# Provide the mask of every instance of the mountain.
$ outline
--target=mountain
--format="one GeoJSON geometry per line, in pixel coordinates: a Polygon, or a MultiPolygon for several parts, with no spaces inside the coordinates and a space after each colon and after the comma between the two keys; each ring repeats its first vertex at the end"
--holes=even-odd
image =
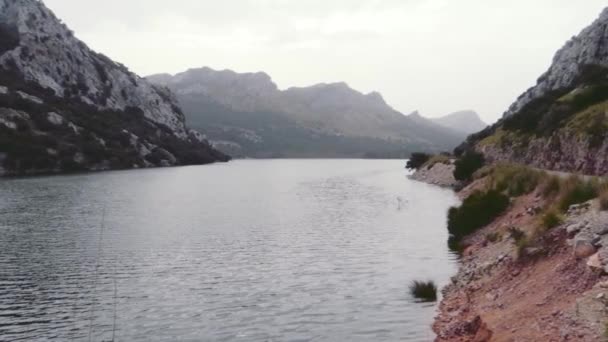
{"type": "Polygon", "coordinates": [[[228,160],[227,156],[212,148],[200,133],[187,128],[184,116],[174,96],[168,89],[154,85],[132,73],[124,66],[90,49],[39,0],[3,0],[0,6],[0,175],[13,175],[176,165],[199,164],[228,160]]]}
{"type": "Polygon", "coordinates": [[[450,130],[425,119],[421,122],[405,116],[389,106],[378,92],[363,94],[342,83],[325,83],[307,87],[294,87],[281,91],[266,73],[238,73],[228,70],[218,71],[205,67],[191,70],[174,75],[162,74],[149,76],[148,80],[156,84],[169,87],[176,94],[192,127],[207,135],[216,147],[234,156],[247,157],[404,157],[415,151],[440,151],[449,150],[464,140],[466,134],[450,130]]]}
{"type": "Polygon", "coordinates": [[[442,126],[467,134],[467,135],[479,132],[488,126],[485,122],[483,122],[479,116],[475,111],[470,110],[466,110],[449,114],[445,116],[438,118],[431,119],[436,123],[442,126]]]}
{"type": "Polygon", "coordinates": [[[536,85],[524,92],[508,110],[500,121],[491,127],[470,137],[465,144],[458,148],[457,152],[473,148],[483,153],[491,160],[508,160],[547,169],[602,175],[608,174],[608,89],[608,8],[601,13],[598,19],[569,41],[557,52],[549,69],[538,80],[536,85]]]}

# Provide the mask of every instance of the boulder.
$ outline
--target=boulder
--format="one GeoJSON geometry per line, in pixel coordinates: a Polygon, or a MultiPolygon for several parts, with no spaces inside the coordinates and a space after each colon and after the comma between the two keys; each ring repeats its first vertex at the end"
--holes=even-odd
{"type": "Polygon", "coordinates": [[[594,245],[589,240],[579,239],[574,242],[574,254],[576,258],[585,258],[591,256],[596,253],[596,249],[594,245]]]}
{"type": "Polygon", "coordinates": [[[601,262],[599,257],[599,253],[596,253],[590,257],[589,258],[586,263],[589,268],[600,273],[604,273],[604,268],[601,262]]]}
{"type": "Polygon", "coordinates": [[[580,223],[577,223],[569,225],[566,229],[569,235],[577,233],[582,229],[582,225],[580,223]]]}

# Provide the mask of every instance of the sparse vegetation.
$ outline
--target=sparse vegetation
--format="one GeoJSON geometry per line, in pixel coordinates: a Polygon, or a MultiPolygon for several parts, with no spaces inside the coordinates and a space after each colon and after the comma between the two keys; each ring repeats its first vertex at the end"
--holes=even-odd
{"type": "Polygon", "coordinates": [[[543,177],[543,172],[524,166],[512,164],[498,164],[493,167],[489,175],[489,181],[492,187],[496,190],[502,192],[511,197],[516,197],[530,193],[535,190],[543,177]]]}
{"type": "Polygon", "coordinates": [[[509,198],[503,194],[495,190],[490,190],[486,192],[477,191],[464,200],[463,204],[458,208],[454,207],[449,210],[448,217],[448,230],[456,239],[460,239],[482,227],[490,223],[507,209],[509,205],[509,198]]]}
{"type": "Polygon", "coordinates": [[[502,236],[500,233],[496,232],[490,232],[492,233],[488,233],[485,235],[485,239],[487,242],[494,243],[498,242],[502,240],[502,236]]]}
{"type": "Polygon", "coordinates": [[[550,210],[544,214],[541,219],[543,228],[548,230],[556,227],[562,224],[563,220],[561,216],[554,210],[550,210]]]}
{"type": "Polygon", "coordinates": [[[526,235],[525,234],[522,230],[519,229],[514,227],[510,227],[508,231],[509,231],[509,237],[514,240],[516,244],[525,238],[526,235]]]}
{"type": "Polygon", "coordinates": [[[560,178],[557,176],[551,176],[542,184],[541,188],[541,192],[544,197],[547,198],[558,194],[560,190],[561,184],[560,178]]]}
{"type": "Polygon", "coordinates": [[[600,195],[599,198],[599,206],[600,210],[604,211],[608,211],[608,192],[607,190],[603,190],[600,195]]]}
{"type": "Polygon", "coordinates": [[[474,173],[478,170],[483,167],[485,163],[485,159],[483,155],[479,153],[468,151],[455,162],[456,169],[455,167],[454,175],[455,179],[462,181],[470,181],[474,173]]]}
{"type": "Polygon", "coordinates": [[[567,211],[571,205],[583,203],[597,197],[599,189],[599,183],[596,179],[584,180],[577,176],[573,176],[561,182],[560,189],[560,193],[558,203],[558,208],[563,212],[567,211]]]}
{"type": "Polygon", "coordinates": [[[444,164],[448,165],[451,163],[451,159],[448,155],[441,154],[437,155],[434,155],[422,166],[428,169],[430,169],[437,164],[444,164]]]}
{"type": "Polygon", "coordinates": [[[437,299],[437,287],[433,281],[413,281],[409,287],[410,294],[415,298],[423,302],[435,302],[437,299]]]}

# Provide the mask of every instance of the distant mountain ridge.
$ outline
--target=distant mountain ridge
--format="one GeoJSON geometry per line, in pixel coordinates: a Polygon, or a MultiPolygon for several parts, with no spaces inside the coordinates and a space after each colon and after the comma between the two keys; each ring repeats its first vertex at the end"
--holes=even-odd
{"type": "Polygon", "coordinates": [[[463,140],[467,134],[449,129],[425,119],[421,122],[408,117],[391,108],[378,92],[363,94],[351,88],[345,83],[323,83],[307,87],[296,87],[280,90],[267,73],[238,73],[228,70],[218,71],[206,67],[190,70],[175,75],[163,74],[148,76],[150,82],[169,87],[176,94],[189,120],[195,128],[207,135],[218,147],[236,156],[257,157],[338,157],[387,156],[403,157],[416,150],[435,151],[449,150],[463,140]]]}
{"type": "Polygon", "coordinates": [[[445,127],[462,132],[468,135],[479,132],[489,125],[483,122],[479,116],[475,111],[471,110],[463,110],[465,111],[460,111],[449,114],[442,117],[431,119],[436,123],[445,127]]]}
{"type": "Polygon", "coordinates": [[[229,159],[225,155],[212,148],[200,133],[189,129],[184,122],[185,118],[174,96],[168,89],[154,85],[127,70],[124,66],[90,49],[39,0],[1,0],[0,5],[0,175],[13,175],[176,165],[200,164],[229,159]]]}

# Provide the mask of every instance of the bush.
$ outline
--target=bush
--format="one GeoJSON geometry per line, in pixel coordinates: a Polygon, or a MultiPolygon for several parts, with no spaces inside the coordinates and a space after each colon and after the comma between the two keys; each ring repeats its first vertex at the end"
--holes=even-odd
{"type": "Polygon", "coordinates": [[[594,179],[588,180],[583,180],[576,176],[572,176],[562,183],[560,198],[558,204],[559,209],[563,211],[567,211],[571,205],[583,203],[595,198],[598,196],[599,186],[598,182],[594,179]]]}
{"type": "Polygon", "coordinates": [[[415,298],[423,302],[435,302],[437,299],[437,287],[433,281],[426,281],[428,282],[420,281],[414,281],[409,285],[410,294],[415,298]]]}
{"type": "Polygon", "coordinates": [[[551,229],[556,227],[563,223],[563,219],[556,211],[552,210],[544,214],[542,218],[542,226],[546,229],[551,229]]]}
{"type": "Polygon", "coordinates": [[[406,168],[412,170],[417,170],[427,162],[432,157],[428,154],[416,152],[411,154],[411,156],[407,163],[406,168]]]}
{"type": "Polygon", "coordinates": [[[485,164],[485,160],[483,155],[479,153],[473,152],[466,152],[461,158],[456,161],[454,175],[455,179],[462,181],[471,181],[473,173],[480,169],[485,164]]]}
{"type": "Polygon", "coordinates": [[[474,232],[478,229],[492,222],[497,217],[505,211],[509,205],[509,198],[496,190],[490,190],[486,192],[477,191],[472,194],[466,199],[460,207],[454,207],[449,210],[448,217],[448,230],[455,238],[460,239],[474,232]]]}

